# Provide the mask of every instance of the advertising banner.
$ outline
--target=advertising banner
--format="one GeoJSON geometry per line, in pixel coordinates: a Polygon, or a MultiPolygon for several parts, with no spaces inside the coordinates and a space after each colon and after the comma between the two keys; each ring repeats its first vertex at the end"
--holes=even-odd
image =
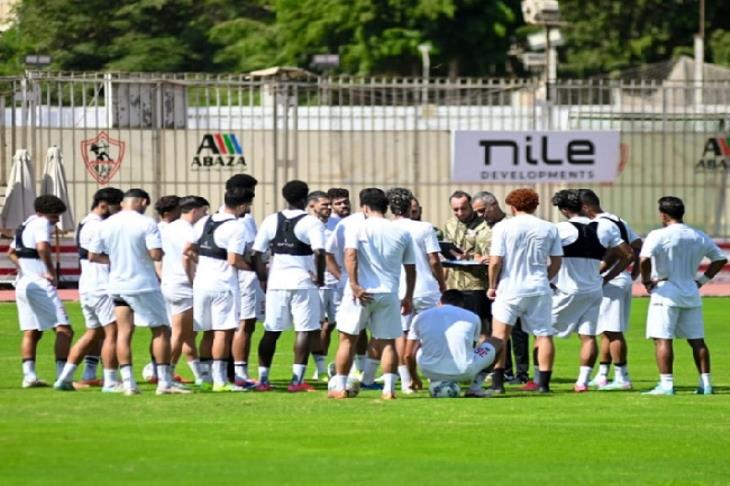
{"type": "Polygon", "coordinates": [[[529,184],[547,182],[612,182],[617,176],[621,157],[620,136],[619,131],[468,131],[454,130],[452,134],[452,182],[481,182],[529,184]]]}

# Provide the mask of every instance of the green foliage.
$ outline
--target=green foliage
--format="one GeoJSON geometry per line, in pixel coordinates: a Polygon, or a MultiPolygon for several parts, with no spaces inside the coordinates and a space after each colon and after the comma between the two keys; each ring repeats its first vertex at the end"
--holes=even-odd
{"type": "MultiPolygon", "coordinates": [[[[531,29],[523,24],[519,0],[115,0],[20,0],[15,25],[0,35],[0,74],[22,73],[25,54],[50,54],[53,58],[52,69],[85,71],[96,70],[149,71],[244,72],[275,65],[292,65],[309,69],[313,54],[331,53],[340,54],[339,72],[364,75],[419,75],[422,69],[418,44],[431,44],[431,73],[436,76],[477,75],[507,75],[509,45],[524,38],[531,29]]],[[[692,52],[692,37],[698,29],[698,0],[560,0],[561,10],[567,25],[561,28],[567,43],[561,50],[561,76],[580,77],[614,72],[692,52]]],[[[730,65],[730,1],[707,0],[706,19],[709,60],[730,65]]]]}
{"type": "Polygon", "coordinates": [[[730,66],[730,31],[721,29],[717,29],[712,35],[710,41],[710,46],[713,56],[714,61],[719,64],[730,66]]]}
{"type": "MultiPolygon", "coordinates": [[[[681,54],[692,54],[693,36],[699,29],[699,8],[697,0],[638,0],[626,1],[604,0],[561,0],[561,12],[568,24],[563,30],[566,41],[563,53],[564,61],[561,65],[561,72],[566,76],[577,77],[614,72],[644,64],[668,60],[681,54]]],[[[721,0],[706,0],[706,28],[708,32],[727,26],[730,21],[728,3],[721,0]]]]}
{"type": "Polygon", "coordinates": [[[277,22],[280,27],[283,59],[305,66],[312,54],[320,53],[338,53],[341,57],[341,70],[348,73],[367,74],[378,73],[419,74],[421,64],[418,44],[431,43],[432,72],[436,75],[502,73],[504,69],[509,40],[508,36],[517,23],[517,1],[441,0],[303,0],[278,0],[277,5],[277,22]]]}

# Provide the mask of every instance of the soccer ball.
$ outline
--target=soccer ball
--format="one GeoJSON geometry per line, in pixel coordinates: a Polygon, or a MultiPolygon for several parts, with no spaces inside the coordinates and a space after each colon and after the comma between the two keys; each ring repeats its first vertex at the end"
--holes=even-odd
{"type": "Polygon", "coordinates": [[[149,382],[155,378],[156,376],[154,365],[153,363],[148,363],[143,367],[142,372],[142,376],[145,382],[149,382]]]}
{"type": "Polygon", "coordinates": [[[429,390],[431,397],[436,398],[454,398],[459,396],[460,392],[460,388],[458,384],[454,382],[437,381],[435,382],[431,382],[429,386],[429,390]]]}

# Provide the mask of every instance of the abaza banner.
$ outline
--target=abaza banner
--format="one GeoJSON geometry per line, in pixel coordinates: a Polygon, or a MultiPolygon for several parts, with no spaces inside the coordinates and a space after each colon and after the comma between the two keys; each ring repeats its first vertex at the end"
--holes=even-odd
{"type": "Polygon", "coordinates": [[[452,182],[524,183],[559,182],[613,182],[617,176],[621,157],[620,136],[619,131],[467,131],[457,130],[452,132],[452,182]]]}

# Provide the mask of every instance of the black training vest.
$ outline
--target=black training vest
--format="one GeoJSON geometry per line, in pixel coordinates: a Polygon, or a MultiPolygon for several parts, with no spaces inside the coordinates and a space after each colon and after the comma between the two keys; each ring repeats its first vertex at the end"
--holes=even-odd
{"type": "Polygon", "coordinates": [[[80,234],[83,227],[85,223],[79,223],[76,234],[75,241],[77,247],[80,260],[84,260],[88,259],[88,255],[89,253],[87,249],[83,248],[80,243],[80,234]]]}
{"type": "MultiPolygon", "coordinates": [[[[81,246],[80,241],[80,234],[85,223],[79,223],[76,233],[75,242],[77,247],[80,260],[88,260],[89,251],[81,246]]],[[[103,256],[109,256],[104,253],[102,253],[103,256]]]]}
{"type": "Polygon", "coordinates": [[[604,215],[602,215],[598,218],[607,220],[611,222],[618,227],[622,240],[628,244],[632,244],[629,240],[628,232],[626,226],[622,221],[618,220],[614,220],[614,219],[604,215]]]}
{"type": "Polygon", "coordinates": [[[592,222],[587,224],[569,221],[578,231],[578,238],[572,243],[563,247],[564,257],[571,258],[579,257],[598,260],[602,260],[607,249],[601,244],[597,234],[597,230],[598,222],[592,222]]]}
{"type": "Polygon", "coordinates": [[[282,254],[303,256],[314,255],[311,246],[301,241],[295,236],[294,229],[298,222],[308,214],[304,213],[290,219],[286,218],[282,212],[277,213],[278,218],[276,234],[271,242],[271,250],[273,254],[282,254]]]}
{"type": "Polygon", "coordinates": [[[15,239],[15,246],[16,244],[15,252],[19,259],[20,258],[40,259],[40,255],[36,249],[32,248],[25,247],[22,241],[22,236],[25,229],[25,224],[21,224],[19,228],[17,229],[15,239]]]}
{"type": "Polygon", "coordinates": [[[214,221],[212,216],[209,217],[204,226],[202,234],[197,243],[199,250],[199,255],[221,260],[227,260],[228,252],[226,249],[221,248],[216,244],[214,236],[215,230],[223,224],[229,221],[234,221],[231,219],[225,219],[221,221],[214,221]]]}

